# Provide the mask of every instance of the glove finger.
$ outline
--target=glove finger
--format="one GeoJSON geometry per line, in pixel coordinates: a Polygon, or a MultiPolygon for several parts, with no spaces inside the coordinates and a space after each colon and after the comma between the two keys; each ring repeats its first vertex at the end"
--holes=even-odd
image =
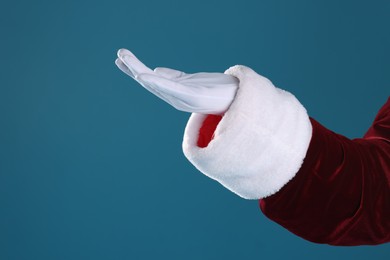
{"type": "Polygon", "coordinates": [[[139,74],[146,73],[153,73],[153,70],[152,70],[145,65],[134,56],[128,55],[123,55],[119,56],[119,58],[128,68],[132,73],[135,76],[139,74]]]}
{"type": "Polygon", "coordinates": [[[118,58],[115,61],[115,63],[120,70],[126,74],[134,79],[135,79],[135,76],[133,74],[123,62],[118,58]]]}
{"type": "Polygon", "coordinates": [[[134,56],[135,58],[135,56],[132,52],[127,49],[123,48],[122,48],[118,50],[117,53],[118,58],[122,56],[128,55],[129,56],[134,56]]]}
{"type": "Polygon", "coordinates": [[[154,72],[161,76],[166,78],[169,79],[173,79],[181,77],[187,74],[181,71],[164,67],[158,67],[154,69],[154,72]]]}
{"type": "Polygon", "coordinates": [[[138,80],[161,94],[163,99],[177,109],[181,111],[194,113],[201,113],[206,114],[210,112],[214,113],[221,110],[218,106],[214,107],[221,102],[219,97],[212,97],[208,96],[207,93],[199,94],[198,91],[202,92],[205,90],[195,89],[189,87],[168,79],[154,75],[148,74],[141,74],[136,77],[137,81],[138,80]],[[215,98],[219,101],[217,102],[210,102],[215,98]]]}
{"type": "Polygon", "coordinates": [[[140,85],[153,94],[167,102],[167,99],[159,92],[152,88],[148,85],[143,82],[141,82],[136,79],[135,78],[131,71],[124,65],[122,61],[118,58],[119,59],[116,59],[115,63],[121,71],[128,75],[138,82],[140,85]]]}
{"type": "Polygon", "coordinates": [[[140,85],[153,94],[166,102],[170,104],[171,104],[169,95],[168,97],[164,92],[162,92],[158,89],[154,87],[154,84],[152,84],[149,82],[143,80],[139,78],[139,76],[138,75],[135,79],[140,85]]]}
{"type": "Polygon", "coordinates": [[[161,93],[161,92],[153,88],[153,86],[151,86],[151,84],[143,82],[138,80],[139,84],[151,93],[158,97],[159,98],[170,104],[171,104],[170,99],[165,93],[161,93]]]}
{"type": "Polygon", "coordinates": [[[191,89],[181,84],[163,77],[158,76],[150,74],[141,74],[136,76],[136,79],[143,82],[159,92],[171,97],[174,98],[182,100],[187,103],[188,103],[197,96],[193,93],[191,93],[191,89]]]}
{"type": "MultiPolygon", "coordinates": [[[[160,92],[158,93],[162,96],[159,97],[176,109],[180,111],[185,112],[194,113],[200,111],[200,109],[190,105],[183,100],[172,96],[166,93],[160,92]]],[[[154,87],[149,85],[150,89],[154,87]]],[[[154,91],[158,92],[155,88],[154,91]]]]}
{"type": "Polygon", "coordinates": [[[187,75],[177,80],[186,85],[187,85],[187,83],[191,85],[197,85],[212,88],[223,86],[225,87],[231,85],[238,86],[238,79],[230,75],[225,74],[221,73],[214,73],[202,72],[198,73],[192,74],[187,74],[187,75]]]}

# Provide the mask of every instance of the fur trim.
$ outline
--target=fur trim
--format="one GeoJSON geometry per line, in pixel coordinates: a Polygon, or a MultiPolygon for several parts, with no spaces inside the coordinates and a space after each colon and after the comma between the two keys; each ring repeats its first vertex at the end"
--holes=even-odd
{"type": "Polygon", "coordinates": [[[260,199],[274,194],[293,178],[300,168],[304,159],[311,139],[312,127],[309,118],[305,109],[291,93],[277,88],[267,79],[259,75],[250,68],[241,65],[237,65],[232,67],[225,72],[238,78],[240,82],[236,96],[231,105],[216,128],[213,139],[204,149],[197,146],[199,130],[206,116],[201,114],[192,114],[187,124],[184,135],[183,147],[184,154],[195,167],[209,177],[216,180],[233,192],[246,199],[260,199]]]}

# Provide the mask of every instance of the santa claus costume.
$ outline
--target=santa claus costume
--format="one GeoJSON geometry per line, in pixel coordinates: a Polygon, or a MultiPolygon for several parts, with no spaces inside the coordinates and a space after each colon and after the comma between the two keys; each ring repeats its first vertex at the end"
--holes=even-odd
{"type": "Polygon", "coordinates": [[[326,128],[308,115],[305,109],[292,94],[274,87],[272,83],[245,66],[235,66],[224,72],[238,78],[240,82],[237,94],[233,102],[224,115],[212,115],[192,114],[186,127],[183,142],[183,151],[186,156],[201,172],[217,181],[240,196],[249,199],[259,199],[260,208],[266,216],[300,237],[316,243],[325,243],[333,245],[372,245],[390,242],[390,98],[380,110],[373,123],[363,138],[351,140],[326,128]]]}
{"type": "Polygon", "coordinates": [[[136,80],[149,91],[173,106],[177,109],[192,113],[185,130],[183,142],[183,153],[197,169],[243,198],[259,200],[260,207],[266,216],[300,237],[316,243],[325,243],[333,245],[372,245],[390,242],[390,98],[380,110],[372,125],[363,137],[351,140],[326,128],[309,116],[303,105],[290,93],[274,86],[271,81],[245,66],[238,65],[230,68],[224,73],[205,73],[189,74],[167,68],[157,68],[153,71],[142,63],[128,50],[120,49],[116,63],[121,70],[136,80]]]}

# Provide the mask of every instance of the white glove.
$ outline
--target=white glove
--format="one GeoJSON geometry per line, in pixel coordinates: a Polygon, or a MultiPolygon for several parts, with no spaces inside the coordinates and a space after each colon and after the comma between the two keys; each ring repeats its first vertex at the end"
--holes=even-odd
{"type": "Polygon", "coordinates": [[[204,114],[222,114],[227,111],[235,96],[238,86],[238,79],[233,76],[220,73],[210,73],[200,72],[202,73],[189,74],[176,70],[160,67],[152,70],[139,61],[129,50],[121,49],[117,52],[118,58],[115,63],[123,72],[130,76],[138,82],[145,88],[177,109],[181,111],[204,114]]]}

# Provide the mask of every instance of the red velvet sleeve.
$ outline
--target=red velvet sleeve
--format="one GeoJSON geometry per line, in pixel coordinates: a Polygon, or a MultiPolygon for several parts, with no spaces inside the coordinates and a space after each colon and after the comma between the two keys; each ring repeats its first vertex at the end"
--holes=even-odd
{"type": "Polygon", "coordinates": [[[311,118],[313,133],[310,145],[304,162],[296,176],[277,193],[260,201],[260,207],[266,216],[297,235],[313,242],[337,245],[349,245],[378,244],[390,241],[390,97],[386,104],[382,107],[369,130],[363,138],[351,140],[327,129],[311,118]]]}
{"type": "MultiPolygon", "coordinates": [[[[305,160],[296,176],[279,191],[270,197],[260,200],[260,208],[267,217],[276,222],[295,234],[312,242],[336,245],[359,245],[380,244],[390,241],[390,97],[386,104],[382,107],[370,128],[363,138],[351,140],[327,129],[315,120],[310,118],[313,129],[312,137],[305,160]]],[[[199,137],[203,139],[197,145],[205,147],[212,138],[212,134],[220,119],[214,116],[208,116],[201,128],[199,137]]]]}

